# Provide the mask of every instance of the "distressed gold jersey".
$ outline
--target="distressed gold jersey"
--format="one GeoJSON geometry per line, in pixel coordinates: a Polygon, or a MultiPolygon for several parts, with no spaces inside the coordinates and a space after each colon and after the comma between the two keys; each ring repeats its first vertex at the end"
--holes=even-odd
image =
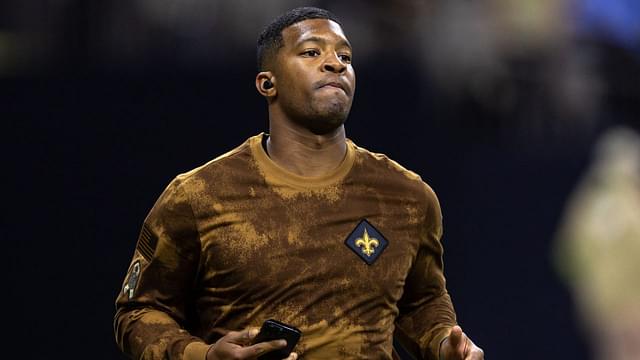
{"type": "Polygon", "coordinates": [[[321,177],[307,178],[290,173],[271,161],[261,144],[263,134],[248,139],[244,144],[198,168],[178,176],[169,184],[145,219],[127,275],[116,302],[115,330],[117,342],[123,352],[136,359],[204,359],[209,345],[228,332],[261,325],[264,320],[272,318],[299,328],[303,335],[295,350],[304,359],[391,359],[393,332],[418,347],[424,358],[435,359],[441,342],[455,323],[455,316],[443,274],[441,237],[442,221],[439,203],[433,191],[419,177],[383,155],[369,152],[348,140],[345,158],[336,170],[321,177]]]}

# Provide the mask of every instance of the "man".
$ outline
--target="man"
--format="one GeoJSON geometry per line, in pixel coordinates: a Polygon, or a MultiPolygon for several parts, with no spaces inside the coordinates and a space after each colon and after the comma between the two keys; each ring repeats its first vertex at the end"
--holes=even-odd
{"type": "Polygon", "coordinates": [[[263,30],[258,43],[259,71],[255,86],[269,104],[270,133],[252,137],[237,148],[188,173],[177,176],[164,191],[145,220],[123,288],[117,300],[115,328],[119,348],[135,359],[254,359],[267,352],[284,347],[282,340],[251,344],[260,323],[271,318],[299,327],[304,335],[288,359],[392,359],[394,328],[405,344],[413,344],[422,357],[432,359],[483,359],[482,351],[455,324],[455,316],[442,272],[441,215],[436,195],[420,178],[384,156],[364,150],[345,138],[344,124],[351,107],[355,86],[355,74],[351,64],[352,48],[334,15],[318,8],[298,8],[284,14],[263,30]]]}

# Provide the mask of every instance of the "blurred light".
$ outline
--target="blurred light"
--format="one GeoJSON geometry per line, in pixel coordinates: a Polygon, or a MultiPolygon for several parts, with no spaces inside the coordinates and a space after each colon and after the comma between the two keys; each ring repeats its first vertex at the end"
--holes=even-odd
{"type": "Polygon", "coordinates": [[[636,51],[640,54],[640,2],[636,0],[576,0],[576,6],[578,14],[579,30],[586,33],[606,38],[623,46],[636,51]]]}

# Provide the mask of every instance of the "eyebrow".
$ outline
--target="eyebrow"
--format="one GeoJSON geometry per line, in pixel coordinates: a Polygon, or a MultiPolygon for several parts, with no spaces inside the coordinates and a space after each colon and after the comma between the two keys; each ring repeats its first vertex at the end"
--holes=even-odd
{"type": "MultiPolygon", "coordinates": [[[[314,36],[309,36],[311,37],[304,38],[298,41],[296,45],[298,46],[303,43],[308,42],[315,42],[325,44],[328,42],[325,38],[314,36]]],[[[340,39],[342,40],[338,41],[338,46],[345,46],[352,50],[352,47],[348,40],[344,39],[340,39]]]]}

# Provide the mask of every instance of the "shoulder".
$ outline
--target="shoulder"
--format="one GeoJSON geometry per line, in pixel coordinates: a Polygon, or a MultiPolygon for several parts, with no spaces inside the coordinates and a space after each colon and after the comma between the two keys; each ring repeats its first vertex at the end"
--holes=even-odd
{"type": "Polygon", "coordinates": [[[248,139],[243,143],[235,148],[189,171],[178,175],[177,178],[183,181],[187,181],[192,178],[196,178],[212,172],[218,172],[225,169],[225,168],[237,166],[237,164],[245,162],[250,156],[250,143],[253,139],[253,137],[248,139]]]}
{"type": "Polygon", "coordinates": [[[226,183],[231,183],[235,182],[237,177],[246,177],[251,168],[248,164],[252,161],[250,142],[256,137],[251,137],[243,143],[235,148],[191,170],[179,174],[172,179],[163,192],[164,196],[184,196],[189,197],[189,194],[196,194],[210,191],[213,187],[222,186],[226,183]]]}
{"type": "Polygon", "coordinates": [[[358,177],[355,181],[362,181],[366,186],[375,188],[377,193],[384,193],[383,198],[391,198],[402,203],[406,206],[417,206],[424,225],[437,238],[441,237],[442,227],[442,214],[439,200],[432,187],[423,180],[421,176],[401,165],[384,154],[370,151],[354,144],[356,155],[356,162],[358,177]]]}
{"type": "Polygon", "coordinates": [[[422,181],[421,177],[416,173],[404,167],[383,153],[375,152],[369,150],[356,144],[349,140],[350,144],[355,148],[357,162],[365,166],[369,166],[388,171],[392,173],[396,173],[405,177],[410,181],[422,181]]]}
{"type": "Polygon", "coordinates": [[[425,182],[421,176],[415,172],[405,167],[385,154],[371,151],[363,147],[357,145],[350,141],[356,152],[356,164],[362,168],[366,173],[371,173],[378,174],[378,177],[384,177],[402,187],[415,193],[419,193],[424,195],[424,199],[430,202],[437,202],[437,197],[431,186],[425,182]]]}

